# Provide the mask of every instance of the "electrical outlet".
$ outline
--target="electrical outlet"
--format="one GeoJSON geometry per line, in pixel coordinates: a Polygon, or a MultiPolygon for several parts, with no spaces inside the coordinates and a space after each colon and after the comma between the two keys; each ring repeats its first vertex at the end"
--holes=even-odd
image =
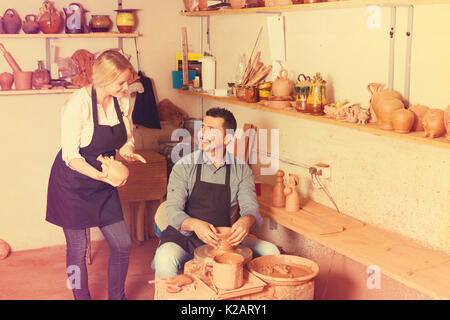
{"type": "Polygon", "coordinates": [[[313,166],[316,170],[316,174],[319,178],[324,179],[331,179],[331,166],[327,164],[320,163],[314,164],[313,166]]]}

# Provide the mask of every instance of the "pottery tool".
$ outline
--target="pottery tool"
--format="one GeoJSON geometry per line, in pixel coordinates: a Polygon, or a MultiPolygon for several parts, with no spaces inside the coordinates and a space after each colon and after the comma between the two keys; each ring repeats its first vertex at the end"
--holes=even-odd
{"type": "Polygon", "coordinates": [[[0,43],[0,50],[2,51],[5,58],[5,59],[10,66],[14,73],[15,72],[22,72],[21,68],[19,66],[10,53],[7,51],[2,43],[0,43]]]}
{"type": "Polygon", "coordinates": [[[250,64],[250,67],[247,68],[246,72],[242,81],[242,85],[246,85],[250,77],[254,71],[254,70],[259,62],[260,57],[261,53],[259,50],[258,52],[253,60],[250,64]]]}
{"type": "Polygon", "coordinates": [[[272,67],[270,64],[269,66],[265,66],[260,69],[253,77],[253,78],[248,81],[247,85],[251,86],[255,85],[262,80],[269,74],[272,69],[272,67]]]}
{"type": "Polygon", "coordinates": [[[182,27],[182,50],[183,48],[182,55],[182,65],[183,81],[183,85],[188,85],[189,79],[188,59],[188,48],[187,35],[187,31],[186,27],[182,27]]]}
{"type": "MultiPolygon", "coordinates": [[[[248,63],[246,69],[244,73],[244,75],[243,79],[245,79],[246,75],[247,77],[248,75],[251,70],[248,70],[251,68],[253,56],[255,50],[259,41],[263,28],[264,27],[261,27],[258,34],[256,41],[253,47],[251,55],[250,55],[248,63]]],[[[244,83],[242,82],[241,82],[242,84],[244,83]]]]}

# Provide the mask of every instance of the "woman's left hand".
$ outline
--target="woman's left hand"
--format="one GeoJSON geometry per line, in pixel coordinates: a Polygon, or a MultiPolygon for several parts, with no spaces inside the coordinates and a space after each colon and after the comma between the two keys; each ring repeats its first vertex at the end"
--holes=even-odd
{"type": "Polygon", "coordinates": [[[130,162],[139,161],[143,163],[147,163],[145,159],[140,155],[136,153],[126,153],[128,154],[123,154],[122,157],[128,162],[130,162]]]}

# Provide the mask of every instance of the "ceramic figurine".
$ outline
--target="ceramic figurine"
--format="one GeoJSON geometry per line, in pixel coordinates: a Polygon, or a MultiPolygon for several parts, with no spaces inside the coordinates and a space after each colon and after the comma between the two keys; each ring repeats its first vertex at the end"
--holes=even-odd
{"type": "MultiPolygon", "coordinates": [[[[402,96],[399,92],[389,89],[383,89],[384,85],[385,84],[377,83],[371,83],[368,85],[368,89],[372,96],[371,95],[370,104],[370,108],[372,109],[375,116],[372,118],[377,119],[377,122],[380,127],[381,126],[379,118],[378,103],[382,98],[390,97],[398,99],[402,102],[402,96]]],[[[386,129],[389,130],[393,130],[391,129],[386,129]]]]}
{"type": "Polygon", "coordinates": [[[5,259],[9,254],[11,250],[11,249],[8,243],[5,241],[1,239],[0,240],[0,260],[5,259]]]}
{"type": "Polygon", "coordinates": [[[282,97],[286,97],[291,95],[293,89],[293,85],[291,81],[289,80],[288,76],[288,72],[286,69],[282,69],[279,75],[276,80],[272,83],[272,92],[274,96],[282,97]]]}
{"type": "Polygon", "coordinates": [[[285,206],[286,196],[285,198],[284,191],[285,186],[284,183],[284,171],[280,170],[278,170],[276,174],[276,182],[274,187],[273,188],[273,192],[272,197],[273,195],[272,202],[272,206],[284,208],[285,206]]]}
{"type": "Polygon", "coordinates": [[[104,157],[101,155],[96,159],[102,163],[102,169],[103,177],[108,179],[110,181],[115,185],[118,185],[128,178],[129,174],[129,170],[122,162],[115,160],[113,156],[109,157],[104,157]]]}
{"type": "Polygon", "coordinates": [[[370,116],[370,110],[366,109],[360,109],[360,110],[357,116],[357,123],[360,124],[367,124],[369,122],[370,116]]]}
{"type": "Polygon", "coordinates": [[[297,191],[297,187],[299,183],[299,179],[297,175],[293,174],[289,174],[289,186],[284,189],[284,194],[286,197],[286,203],[285,207],[286,211],[291,212],[296,212],[300,210],[300,199],[299,194],[297,191]]]}
{"type": "Polygon", "coordinates": [[[424,136],[427,137],[434,138],[439,137],[445,134],[444,115],[444,111],[440,109],[429,109],[425,115],[422,122],[425,132],[424,136]]]}
{"type": "Polygon", "coordinates": [[[413,124],[412,131],[418,132],[419,131],[424,131],[423,125],[422,122],[424,116],[429,109],[430,108],[422,105],[415,105],[408,108],[408,110],[412,111],[414,114],[414,122],[413,124]]]}
{"type": "Polygon", "coordinates": [[[346,115],[347,115],[346,119],[348,122],[355,123],[358,121],[357,117],[361,108],[358,104],[354,104],[346,108],[346,115]]]}
{"type": "Polygon", "coordinates": [[[379,127],[384,130],[393,130],[392,117],[393,112],[398,109],[404,109],[404,104],[400,99],[392,97],[382,97],[377,101],[375,109],[377,114],[378,124],[379,127]]]}
{"type": "Polygon", "coordinates": [[[450,106],[448,106],[444,112],[444,125],[446,129],[446,139],[450,140],[450,106]]]}
{"type": "Polygon", "coordinates": [[[414,123],[414,113],[411,111],[407,109],[397,109],[399,110],[395,110],[392,114],[392,121],[393,127],[395,132],[402,133],[409,133],[414,123]]]}

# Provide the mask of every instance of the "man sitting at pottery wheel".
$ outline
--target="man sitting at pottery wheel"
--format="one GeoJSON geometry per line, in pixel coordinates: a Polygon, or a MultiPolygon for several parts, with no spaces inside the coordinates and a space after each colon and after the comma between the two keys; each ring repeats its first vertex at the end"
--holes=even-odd
{"type": "Polygon", "coordinates": [[[230,111],[223,108],[213,108],[207,111],[197,136],[200,149],[182,158],[175,164],[169,177],[167,199],[165,210],[165,216],[169,226],[161,233],[161,242],[155,254],[153,265],[155,272],[155,278],[168,278],[176,275],[186,262],[192,259],[196,248],[206,244],[213,248],[217,248],[219,238],[216,228],[222,226],[231,227],[231,234],[228,240],[233,247],[240,244],[251,249],[254,257],[280,253],[276,246],[266,241],[251,236],[247,237],[251,228],[262,224],[262,218],[259,212],[259,207],[256,196],[253,174],[251,168],[226,150],[228,144],[232,143],[237,124],[234,116],[230,111]],[[231,213],[239,201],[240,217],[233,218],[231,213]]]}

